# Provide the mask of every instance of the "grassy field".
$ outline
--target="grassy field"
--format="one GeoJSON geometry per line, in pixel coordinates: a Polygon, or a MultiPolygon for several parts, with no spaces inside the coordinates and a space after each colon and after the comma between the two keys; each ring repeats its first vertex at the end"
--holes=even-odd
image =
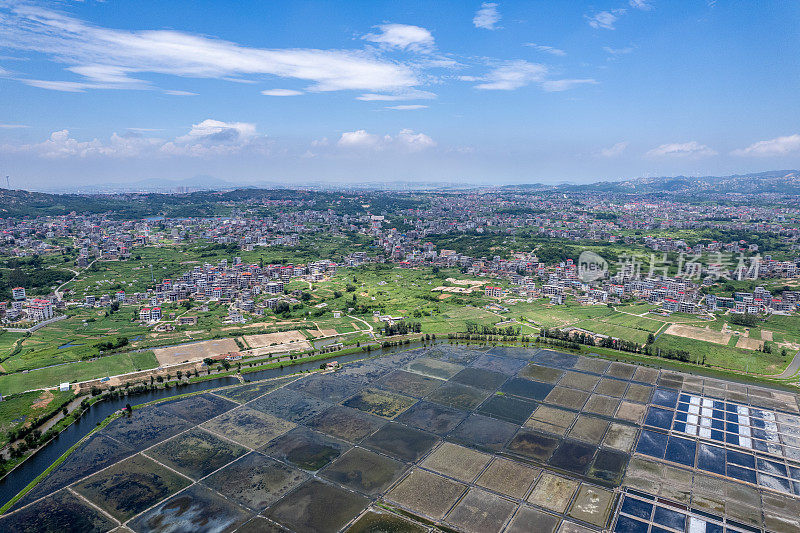
{"type": "Polygon", "coordinates": [[[59,405],[64,401],[75,396],[72,392],[41,392],[37,391],[6,398],[0,404],[0,434],[3,441],[7,432],[20,428],[27,422],[45,413],[49,413],[54,405],[59,405]]]}
{"type": "Polygon", "coordinates": [[[618,325],[604,320],[589,320],[578,322],[575,326],[586,330],[636,342],[643,345],[647,340],[649,332],[618,325]]]}
{"type": "Polygon", "coordinates": [[[82,361],[44,368],[22,373],[7,374],[0,376],[0,394],[12,394],[33,389],[56,386],[60,383],[66,381],[82,381],[158,367],[158,363],[152,351],[147,352],[115,354],[90,361],[82,361]]]}
{"type": "Polygon", "coordinates": [[[706,364],[728,369],[766,374],[778,374],[787,365],[793,353],[788,358],[784,358],[778,353],[767,354],[757,351],[741,349],[730,345],[726,346],[662,333],[654,344],[654,348],[685,350],[696,356],[706,355],[706,364]]]}

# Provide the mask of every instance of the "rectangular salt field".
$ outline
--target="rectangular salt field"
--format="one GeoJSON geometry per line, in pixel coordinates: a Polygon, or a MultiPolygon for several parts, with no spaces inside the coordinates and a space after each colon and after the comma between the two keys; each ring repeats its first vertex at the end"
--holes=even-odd
{"type": "Polygon", "coordinates": [[[241,530],[344,531],[427,531],[431,528],[465,532],[553,532],[742,533],[800,531],[800,405],[790,392],[603,359],[532,348],[469,348],[443,344],[345,364],[340,371],[224,388],[140,409],[94,434],[0,519],[0,531],[53,529],[69,521],[93,531],[241,530]]]}

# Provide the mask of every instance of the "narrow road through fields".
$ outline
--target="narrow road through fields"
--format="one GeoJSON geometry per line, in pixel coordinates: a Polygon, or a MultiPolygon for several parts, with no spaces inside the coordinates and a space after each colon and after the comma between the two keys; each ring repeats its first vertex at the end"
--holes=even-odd
{"type": "Polygon", "coordinates": [[[795,355],[793,359],[782,373],[774,376],[768,376],[780,379],[787,379],[795,375],[800,369],[800,350],[795,355]]]}

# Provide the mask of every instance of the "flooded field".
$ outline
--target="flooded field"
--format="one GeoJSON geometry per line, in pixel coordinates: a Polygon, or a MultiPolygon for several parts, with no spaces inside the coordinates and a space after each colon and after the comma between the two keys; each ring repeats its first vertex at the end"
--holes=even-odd
{"type": "Polygon", "coordinates": [[[796,396],[786,392],[552,351],[517,348],[471,349],[442,345],[352,363],[337,372],[233,386],[138,409],[94,434],[0,519],[1,531],[110,531],[121,526],[131,531],[284,531],[422,532],[430,530],[582,533],[596,531],[644,533],[783,532],[800,531],[800,411],[796,396]]]}

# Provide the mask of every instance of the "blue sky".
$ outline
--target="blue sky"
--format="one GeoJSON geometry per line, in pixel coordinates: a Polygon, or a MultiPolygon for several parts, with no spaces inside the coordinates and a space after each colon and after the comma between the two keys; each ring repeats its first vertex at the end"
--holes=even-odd
{"type": "Polygon", "coordinates": [[[156,178],[181,179],[203,174],[237,182],[288,184],[409,181],[478,183],[581,182],[651,175],[720,174],[800,167],[800,3],[760,2],[625,0],[590,3],[539,1],[509,2],[392,2],[388,1],[246,2],[159,2],[110,0],[106,2],[0,3],[0,173],[11,174],[19,186],[38,188],[156,178]]]}

